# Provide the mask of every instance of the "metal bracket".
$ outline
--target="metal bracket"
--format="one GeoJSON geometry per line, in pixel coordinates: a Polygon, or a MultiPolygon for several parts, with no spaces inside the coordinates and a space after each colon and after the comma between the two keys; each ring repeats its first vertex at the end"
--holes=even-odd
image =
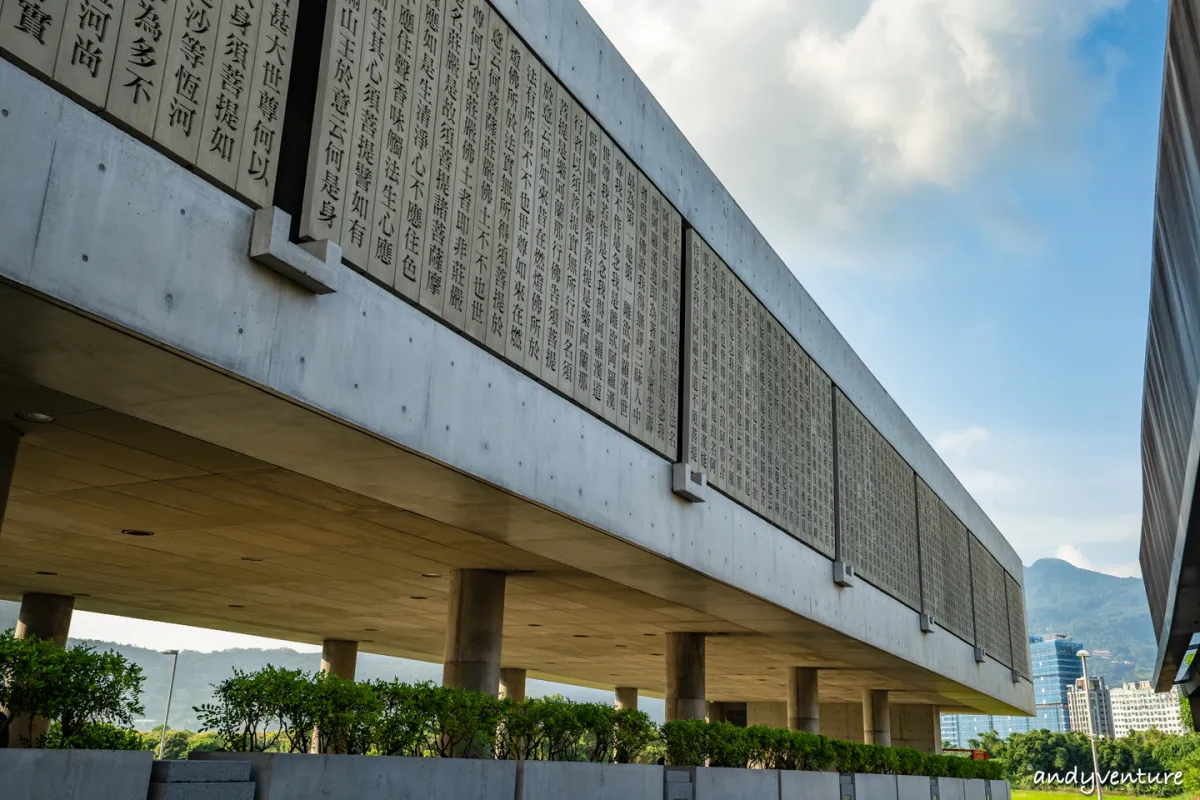
{"type": "Polygon", "coordinates": [[[854,566],[841,560],[835,560],[833,563],[833,582],[839,586],[846,587],[851,587],[855,585],[856,577],[854,566]]]}
{"type": "Polygon", "coordinates": [[[920,628],[923,633],[935,633],[937,629],[937,624],[935,619],[931,614],[923,613],[920,616],[920,628]]]}
{"type": "Polygon", "coordinates": [[[708,489],[706,472],[701,469],[694,469],[687,462],[673,463],[672,472],[672,490],[675,494],[692,503],[705,503],[708,489]]]}
{"type": "Polygon", "coordinates": [[[335,292],[337,270],[341,267],[342,248],[337,243],[327,240],[297,244],[290,241],[291,216],[275,206],[255,210],[249,248],[249,257],[315,294],[327,294],[335,292]]]}
{"type": "Polygon", "coordinates": [[[1019,682],[1021,677],[1018,669],[1014,668],[1011,671],[1011,681],[1015,684],[1019,682]]]}
{"type": "Polygon", "coordinates": [[[977,663],[983,663],[985,659],[985,652],[983,648],[979,646],[974,646],[974,658],[977,663]]]}

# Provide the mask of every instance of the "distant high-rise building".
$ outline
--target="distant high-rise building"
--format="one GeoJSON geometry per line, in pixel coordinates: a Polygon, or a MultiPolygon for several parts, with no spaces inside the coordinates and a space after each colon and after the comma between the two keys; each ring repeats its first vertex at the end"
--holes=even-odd
{"type": "Polygon", "coordinates": [[[1045,729],[1062,734],[1071,730],[1068,700],[1068,690],[1082,675],[1082,666],[1075,654],[1082,647],[1081,643],[1063,634],[1051,634],[1044,636],[1029,636],[1037,717],[1022,717],[987,715],[943,715],[942,720],[943,739],[954,742],[957,747],[969,748],[969,741],[988,731],[994,731],[1003,738],[1013,734],[1045,729]],[[953,731],[956,735],[952,738],[947,731],[953,731]]]}
{"type": "Polygon", "coordinates": [[[1102,677],[1079,677],[1068,692],[1068,701],[1071,730],[1091,734],[1099,738],[1113,738],[1114,734],[1113,714],[1108,690],[1102,677]]]}
{"type": "Polygon", "coordinates": [[[1148,681],[1122,683],[1122,687],[1109,690],[1114,736],[1120,739],[1132,731],[1155,729],[1165,733],[1180,734],[1185,732],[1181,716],[1179,689],[1176,685],[1169,692],[1157,693],[1148,681]]]}

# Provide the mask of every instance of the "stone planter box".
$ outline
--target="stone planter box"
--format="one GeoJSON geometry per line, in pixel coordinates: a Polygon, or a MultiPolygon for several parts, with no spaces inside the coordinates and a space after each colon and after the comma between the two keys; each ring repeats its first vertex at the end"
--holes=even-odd
{"type": "Polygon", "coordinates": [[[151,751],[98,751],[76,750],[0,749],[0,795],[7,800],[147,800],[153,755],[151,751]]]}
{"type": "Polygon", "coordinates": [[[785,770],[780,772],[780,800],[840,800],[840,775],[835,772],[815,772],[785,770]]]}
{"type": "Polygon", "coordinates": [[[329,800],[332,796],[356,800],[514,800],[516,794],[517,764],[511,761],[364,756],[254,753],[192,753],[190,759],[249,761],[251,765],[251,778],[256,785],[255,800],[329,800]]]}
{"type": "Polygon", "coordinates": [[[997,780],[988,781],[991,791],[991,800],[1011,800],[1011,787],[1007,781],[997,780]]]}
{"type": "Polygon", "coordinates": [[[565,797],[574,800],[639,800],[643,798],[661,800],[664,789],[664,770],[663,766],[529,761],[520,765],[519,770],[522,791],[517,796],[518,800],[560,800],[565,797]]]}
{"type": "Polygon", "coordinates": [[[966,800],[966,781],[963,779],[943,777],[937,779],[937,790],[938,800],[966,800]]]}

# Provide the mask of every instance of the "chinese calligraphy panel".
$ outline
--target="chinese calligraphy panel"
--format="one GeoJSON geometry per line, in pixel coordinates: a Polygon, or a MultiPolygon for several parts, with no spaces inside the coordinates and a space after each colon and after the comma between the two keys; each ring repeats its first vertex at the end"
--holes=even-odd
{"type": "Polygon", "coordinates": [[[53,72],[65,23],[70,21],[67,17],[67,0],[6,0],[0,7],[0,51],[48,78],[53,72]]]}
{"type": "Polygon", "coordinates": [[[54,72],[54,81],[83,104],[92,109],[102,109],[106,102],[115,59],[119,25],[122,17],[123,0],[68,0],[62,38],[60,42],[54,72]]]}
{"type": "Polygon", "coordinates": [[[257,42],[263,0],[224,0],[220,10],[212,71],[212,88],[209,92],[202,120],[200,146],[196,164],[199,171],[226,187],[235,188],[238,175],[250,78],[254,66],[252,49],[257,42]]]}
{"type": "Polygon", "coordinates": [[[208,98],[218,23],[217,0],[179,0],[176,4],[166,56],[165,83],[162,88],[154,131],[154,140],[186,163],[195,164],[198,155],[202,133],[202,114],[208,98]]]}

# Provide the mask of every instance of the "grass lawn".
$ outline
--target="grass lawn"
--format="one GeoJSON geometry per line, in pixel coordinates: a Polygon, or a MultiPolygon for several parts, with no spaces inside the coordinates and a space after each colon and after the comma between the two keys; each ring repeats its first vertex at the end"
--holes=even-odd
{"type": "MultiPolygon", "coordinates": [[[[1012,800],[1066,800],[1067,795],[1081,798],[1089,796],[1082,795],[1076,788],[1062,791],[1048,791],[1022,790],[1012,789],[1012,800]]],[[[1111,794],[1105,790],[1104,795],[1105,800],[1148,800],[1144,797],[1138,798],[1128,795],[1111,794]]],[[[1094,797],[1094,790],[1090,796],[1094,797]]],[[[1186,797],[1185,794],[1178,797],[1186,797]]]]}

